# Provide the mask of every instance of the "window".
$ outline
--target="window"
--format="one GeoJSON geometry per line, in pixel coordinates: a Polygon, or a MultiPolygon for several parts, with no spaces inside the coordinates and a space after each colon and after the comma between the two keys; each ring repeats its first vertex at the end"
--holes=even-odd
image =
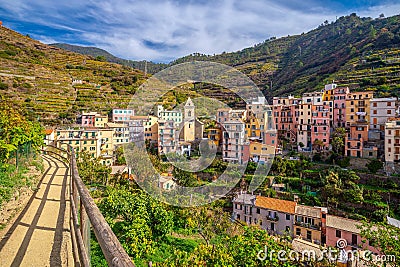
{"type": "Polygon", "coordinates": [[[312,239],[311,231],[307,230],[307,239],[310,240],[312,239]]]}
{"type": "MultiPolygon", "coordinates": [[[[375,101],[373,104],[373,107],[377,107],[377,103],[375,101]]],[[[388,103],[389,103],[389,102],[388,101],[388,103]]],[[[374,114],[375,114],[375,113],[374,112],[374,114]]]]}
{"type": "Polygon", "coordinates": [[[357,243],[357,235],[356,234],[352,234],[352,245],[357,245],[358,241],[357,243]]]}
{"type": "Polygon", "coordinates": [[[286,214],[286,220],[290,220],[290,214],[286,214]]]}
{"type": "Polygon", "coordinates": [[[296,228],[296,236],[300,236],[301,234],[301,229],[300,228],[296,228]]]}
{"type": "Polygon", "coordinates": [[[336,237],[341,238],[341,231],[340,230],[336,230],[336,237]]]}
{"type": "Polygon", "coordinates": [[[391,102],[387,102],[387,106],[391,106],[391,102]]]}
{"type": "Polygon", "coordinates": [[[275,231],[275,223],[272,223],[271,221],[271,230],[274,231],[275,231]]]}
{"type": "Polygon", "coordinates": [[[260,208],[257,208],[256,211],[257,214],[260,214],[260,208]]]}
{"type": "Polygon", "coordinates": [[[391,110],[389,108],[387,111],[387,114],[391,114],[391,110]]]}
{"type": "Polygon", "coordinates": [[[373,110],[373,114],[377,115],[375,114],[377,114],[377,110],[373,110]]]}

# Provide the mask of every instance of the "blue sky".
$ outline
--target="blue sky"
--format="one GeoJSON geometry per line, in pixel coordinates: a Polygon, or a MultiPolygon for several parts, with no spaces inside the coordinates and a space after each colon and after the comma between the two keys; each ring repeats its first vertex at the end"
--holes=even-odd
{"type": "Polygon", "coordinates": [[[234,51],[259,43],[273,36],[278,37],[302,33],[314,28],[326,20],[333,21],[338,17],[355,12],[361,16],[376,18],[382,13],[388,16],[400,14],[400,2],[395,0],[358,0],[354,1],[316,0],[174,0],[167,1],[155,0],[59,0],[36,0],[32,1],[22,0],[0,0],[0,17],[4,25],[46,43],[62,42],[66,43],[100,47],[119,57],[136,60],[152,60],[158,62],[168,62],[176,58],[195,52],[210,54],[234,51]]]}

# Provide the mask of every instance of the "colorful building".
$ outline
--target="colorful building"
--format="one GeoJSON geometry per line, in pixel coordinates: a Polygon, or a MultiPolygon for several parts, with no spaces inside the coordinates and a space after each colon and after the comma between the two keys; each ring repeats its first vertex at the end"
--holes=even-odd
{"type": "Polygon", "coordinates": [[[113,122],[127,122],[131,120],[132,116],[134,116],[134,110],[130,109],[113,109],[112,112],[112,118],[113,122]]]}
{"type": "Polygon", "coordinates": [[[249,143],[246,136],[245,131],[245,123],[241,121],[232,120],[228,121],[222,123],[223,129],[222,155],[224,161],[229,162],[241,164],[248,162],[250,156],[249,153],[249,143]]]}
{"type": "Polygon", "coordinates": [[[271,233],[292,235],[293,231],[294,216],[296,204],[297,202],[265,197],[246,194],[240,194],[235,198],[233,200],[233,219],[244,221],[248,224],[253,224],[258,225],[263,229],[271,233]]]}
{"type": "Polygon", "coordinates": [[[395,162],[396,163],[400,162],[400,120],[398,119],[396,120],[392,120],[386,123],[385,126],[385,160],[388,166],[393,166],[395,162]]]}
{"type": "Polygon", "coordinates": [[[331,215],[327,215],[326,222],[326,237],[327,235],[326,245],[330,247],[337,247],[338,240],[345,240],[347,245],[347,246],[343,248],[345,251],[364,250],[369,250],[374,253],[380,253],[377,249],[373,247],[369,241],[362,238],[360,234],[361,232],[361,222],[341,217],[331,215]]]}
{"type": "Polygon", "coordinates": [[[100,128],[101,127],[105,127],[105,124],[108,123],[108,116],[99,114],[100,113],[94,112],[83,112],[81,118],[81,126],[84,127],[96,127],[100,128]]]}
{"type": "Polygon", "coordinates": [[[294,234],[295,236],[313,243],[320,245],[324,244],[326,240],[326,235],[325,226],[326,220],[327,208],[315,207],[306,206],[302,205],[296,205],[295,213],[294,228],[294,234]]]}
{"type": "Polygon", "coordinates": [[[355,123],[370,123],[370,101],[373,97],[373,92],[352,92],[347,95],[346,104],[346,109],[345,113],[346,117],[346,127],[351,127],[349,126],[355,123]]]}
{"type": "Polygon", "coordinates": [[[167,153],[176,152],[177,147],[179,139],[179,132],[176,131],[176,128],[175,121],[171,120],[166,121],[166,120],[159,119],[158,124],[158,148],[159,154],[165,154],[167,153]]]}
{"type": "Polygon", "coordinates": [[[391,98],[374,98],[370,100],[370,127],[368,127],[372,130],[384,130],[385,123],[389,120],[388,119],[396,116],[396,108],[397,98],[393,97],[389,97],[391,98]]]}
{"type": "Polygon", "coordinates": [[[348,87],[338,87],[335,83],[325,85],[325,88],[323,97],[323,101],[332,101],[332,107],[331,112],[332,116],[331,125],[332,128],[344,127],[346,126],[345,122],[346,118],[346,100],[348,95],[350,91],[348,87]]]}

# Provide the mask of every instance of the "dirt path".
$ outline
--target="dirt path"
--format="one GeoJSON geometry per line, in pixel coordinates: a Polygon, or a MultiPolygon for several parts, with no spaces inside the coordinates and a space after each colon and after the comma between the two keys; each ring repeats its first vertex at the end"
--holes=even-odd
{"type": "Polygon", "coordinates": [[[26,206],[21,212],[13,224],[5,230],[5,234],[0,241],[0,266],[73,266],[73,258],[69,222],[70,217],[68,168],[64,163],[57,159],[47,156],[43,156],[45,169],[42,179],[38,185],[39,190],[33,194],[26,206]]]}

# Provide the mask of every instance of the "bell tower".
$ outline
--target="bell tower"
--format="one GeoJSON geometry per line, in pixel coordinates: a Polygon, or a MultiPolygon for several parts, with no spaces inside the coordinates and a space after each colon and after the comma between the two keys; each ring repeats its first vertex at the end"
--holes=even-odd
{"type": "Polygon", "coordinates": [[[191,142],[195,140],[195,107],[190,97],[189,97],[184,107],[184,128],[183,126],[184,133],[184,141],[187,142],[191,142]]]}

